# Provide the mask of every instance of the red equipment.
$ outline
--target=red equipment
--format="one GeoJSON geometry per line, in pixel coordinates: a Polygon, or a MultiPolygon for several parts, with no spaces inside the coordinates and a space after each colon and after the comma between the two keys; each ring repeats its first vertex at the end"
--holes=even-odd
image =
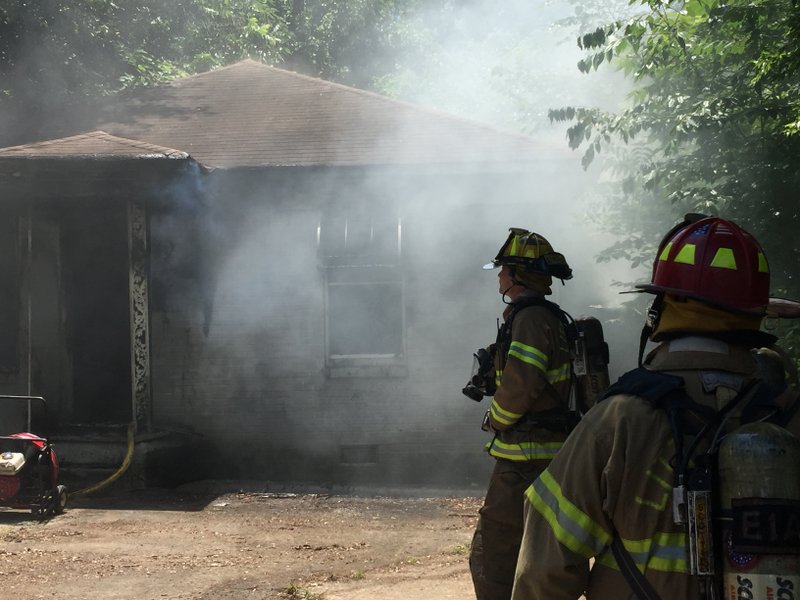
{"type": "Polygon", "coordinates": [[[654,265],[651,283],[635,286],[644,291],[654,293],[664,293],[697,299],[724,309],[755,315],[764,315],[769,302],[769,270],[767,260],[759,243],[747,232],[734,223],[717,217],[707,217],[691,222],[685,222],[667,235],[661,243],[654,265]]]}
{"type": "MultiPolygon", "coordinates": [[[[48,439],[29,432],[0,435],[0,505],[16,509],[29,509],[37,518],[44,519],[64,511],[67,500],[67,487],[57,484],[59,471],[58,459],[48,439]]],[[[46,407],[45,401],[42,397],[0,395],[0,400],[6,401],[27,402],[27,423],[30,430],[31,403],[37,402],[46,407]]]]}

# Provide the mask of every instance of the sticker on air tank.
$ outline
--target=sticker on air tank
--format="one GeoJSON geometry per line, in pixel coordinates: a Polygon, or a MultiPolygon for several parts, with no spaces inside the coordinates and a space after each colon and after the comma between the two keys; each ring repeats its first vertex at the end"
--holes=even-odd
{"type": "Polygon", "coordinates": [[[723,584],[723,600],[794,600],[798,598],[797,592],[800,587],[800,576],[794,575],[751,574],[733,573],[725,573],[723,584]]]}

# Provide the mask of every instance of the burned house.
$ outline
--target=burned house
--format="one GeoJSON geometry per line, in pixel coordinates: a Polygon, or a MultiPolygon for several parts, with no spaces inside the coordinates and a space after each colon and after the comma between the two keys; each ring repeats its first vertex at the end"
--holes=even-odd
{"type": "Polygon", "coordinates": [[[169,472],[168,481],[190,478],[241,478],[349,485],[482,486],[491,463],[481,452],[486,435],[478,429],[485,406],[461,396],[474,349],[493,341],[501,306],[494,275],[479,268],[495,254],[510,225],[538,228],[558,247],[580,247],[565,217],[582,184],[580,170],[562,148],[460,118],[251,61],[244,62],[117,98],[74,131],[55,131],[53,139],[0,150],[0,197],[3,288],[0,393],[44,395],[49,402],[48,423],[66,465],[116,463],[124,452],[125,430],[133,428],[142,476],[169,472]]]}

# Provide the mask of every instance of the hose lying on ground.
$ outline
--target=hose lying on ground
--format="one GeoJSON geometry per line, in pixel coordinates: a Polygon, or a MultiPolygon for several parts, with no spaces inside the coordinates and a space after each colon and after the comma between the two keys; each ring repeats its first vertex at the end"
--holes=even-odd
{"type": "Polygon", "coordinates": [[[89,494],[104,489],[121,477],[129,467],[132,461],[134,449],[134,426],[132,422],[128,427],[127,432],[127,451],[122,463],[118,469],[106,479],[96,484],[74,492],[69,492],[69,496],[80,496],[89,494]]]}

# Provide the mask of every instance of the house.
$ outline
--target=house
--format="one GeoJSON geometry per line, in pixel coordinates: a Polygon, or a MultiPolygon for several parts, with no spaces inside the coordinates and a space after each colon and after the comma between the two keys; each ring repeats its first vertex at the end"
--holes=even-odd
{"type": "MultiPolygon", "coordinates": [[[[487,435],[478,428],[485,408],[461,395],[475,349],[493,341],[502,306],[494,275],[479,268],[495,255],[510,226],[528,226],[545,234],[581,274],[570,254],[582,248],[570,222],[570,202],[585,185],[579,167],[565,149],[457,117],[247,60],[230,66],[117,98],[85,122],[67,124],[49,140],[0,149],[2,274],[14,284],[3,291],[0,393],[44,395],[55,440],[61,438],[65,465],[97,450],[101,438],[119,441],[129,423],[135,433],[136,455],[155,471],[168,462],[170,482],[192,477],[273,480],[345,485],[482,487],[492,463],[481,451],[487,435]],[[202,439],[189,453],[166,455],[177,439],[202,439]]],[[[559,282],[554,283],[554,300],[561,303],[559,282]]]]}

